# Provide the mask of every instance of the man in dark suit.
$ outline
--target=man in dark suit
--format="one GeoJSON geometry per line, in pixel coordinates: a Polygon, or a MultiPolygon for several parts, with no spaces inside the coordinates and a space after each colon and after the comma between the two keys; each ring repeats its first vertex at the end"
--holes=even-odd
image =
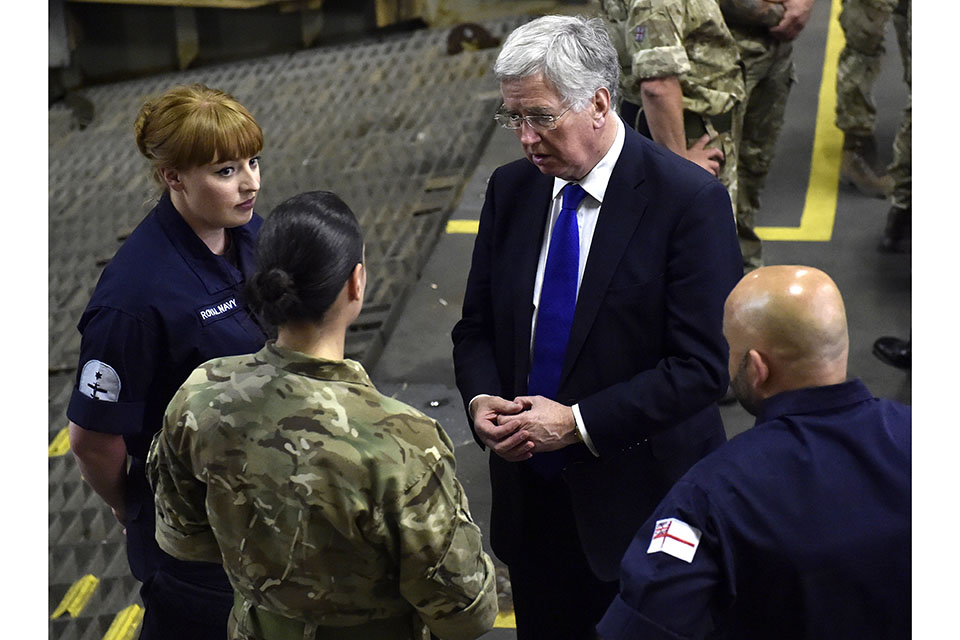
{"type": "Polygon", "coordinates": [[[496,117],[504,127],[516,130],[526,158],[497,169],[489,181],[460,320],[453,331],[455,372],[477,442],[489,450],[493,498],[492,547],[510,571],[519,638],[579,639],[593,637],[594,627],[617,591],[619,560],[634,534],[677,478],[726,439],[716,403],[728,386],[727,349],[721,330],[723,301],[743,273],[730,200],[723,186],[704,170],[634,133],[614,113],[619,70],[617,56],[601,20],[548,15],[516,29],[506,41],[495,66],[504,102],[496,117]]]}

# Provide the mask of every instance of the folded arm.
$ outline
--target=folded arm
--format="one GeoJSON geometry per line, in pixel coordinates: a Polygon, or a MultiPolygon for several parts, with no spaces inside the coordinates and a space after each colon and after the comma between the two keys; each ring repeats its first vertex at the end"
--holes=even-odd
{"type": "Polygon", "coordinates": [[[434,635],[445,640],[469,640],[480,636],[492,627],[498,611],[495,572],[491,558],[483,551],[480,530],[471,517],[464,491],[454,474],[455,464],[451,453],[445,450],[437,464],[404,494],[405,504],[400,507],[398,529],[401,538],[400,561],[400,590],[405,599],[414,607],[434,635]]]}
{"type": "Polygon", "coordinates": [[[148,479],[155,495],[156,513],[156,539],[161,549],[180,560],[222,563],[222,556],[207,515],[206,506],[206,485],[197,478],[197,473],[190,468],[187,447],[182,440],[183,435],[177,427],[182,396],[182,390],[172,400],[164,420],[164,428],[154,437],[148,454],[146,471],[148,479]]]}

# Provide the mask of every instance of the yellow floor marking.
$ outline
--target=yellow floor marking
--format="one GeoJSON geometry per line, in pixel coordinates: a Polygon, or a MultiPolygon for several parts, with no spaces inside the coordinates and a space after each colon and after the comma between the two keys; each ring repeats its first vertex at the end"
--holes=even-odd
{"type": "Polygon", "coordinates": [[[68,428],[64,427],[57,435],[50,444],[48,448],[48,457],[55,457],[65,455],[70,450],[69,435],[68,428]]]}
{"type": "Polygon", "coordinates": [[[115,617],[102,640],[132,640],[136,631],[144,616],[144,609],[138,605],[134,604],[120,611],[115,617]]]}
{"type": "Polygon", "coordinates": [[[499,612],[494,623],[494,628],[501,628],[516,629],[515,615],[512,611],[506,614],[499,612]]]}
{"type": "Polygon", "coordinates": [[[457,233],[464,234],[475,234],[478,232],[479,220],[449,220],[446,229],[446,233],[451,234],[457,233]]]}
{"type": "Polygon", "coordinates": [[[51,616],[52,619],[56,619],[64,613],[69,613],[72,617],[76,618],[87,604],[98,585],[99,579],[91,574],[88,574],[78,580],[70,587],[58,606],[51,616]]]}
{"type": "Polygon", "coordinates": [[[843,134],[834,124],[836,101],[836,77],[839,54],[844,45],[845,40],[839,21],[841,0],[833,0],[831,10],[819,96],[810,174],[804,207],[799,227],[756,227],[755,231],[762,241],[830,241],[832,234],[836,210],[840,166],[841,162],[843,134]]]}

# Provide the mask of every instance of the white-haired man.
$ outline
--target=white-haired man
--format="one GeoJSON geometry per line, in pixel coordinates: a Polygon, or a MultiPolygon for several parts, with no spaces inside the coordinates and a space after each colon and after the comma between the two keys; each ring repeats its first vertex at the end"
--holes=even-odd
{"type": "Polygon", "coordinates": [[[632,536],[676,478],[725,439],[716,402],[727,388],[726,349],[721,330],[722,302],[743,272],[731,204],[724,187],[706,172],[627,128],[613,110],[619,76],[617,53],[601,20],[548,15],[518,28],[507,39],[495,65],[503,99],[496,120],[516,132],[526,158],[499,168],[490,177],[460,319],[453,332],[456,378],[477,442],[491,451],[492,548],[510,569],[519,640],[591,638],[602,613],[616,593],[619,561],[632,536]]]}

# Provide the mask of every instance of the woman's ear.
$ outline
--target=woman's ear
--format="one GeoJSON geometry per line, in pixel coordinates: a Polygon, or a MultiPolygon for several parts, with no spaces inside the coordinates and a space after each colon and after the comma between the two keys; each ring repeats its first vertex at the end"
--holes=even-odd
{"type": "Polygon", "coordinates": [[[168,188],[174,191],[182,191],[184,187],[180,177],[179,171],[169,167],[159,168],[158,171],[161,177],[168,188]]]}
{"type": "Polygon", "coordinates": [[[350,301],[362,301],[365,289],[366,279],[366,271],[363,263],[357,263],[351,273],[348,283],[348,295],[350,301]]]}

